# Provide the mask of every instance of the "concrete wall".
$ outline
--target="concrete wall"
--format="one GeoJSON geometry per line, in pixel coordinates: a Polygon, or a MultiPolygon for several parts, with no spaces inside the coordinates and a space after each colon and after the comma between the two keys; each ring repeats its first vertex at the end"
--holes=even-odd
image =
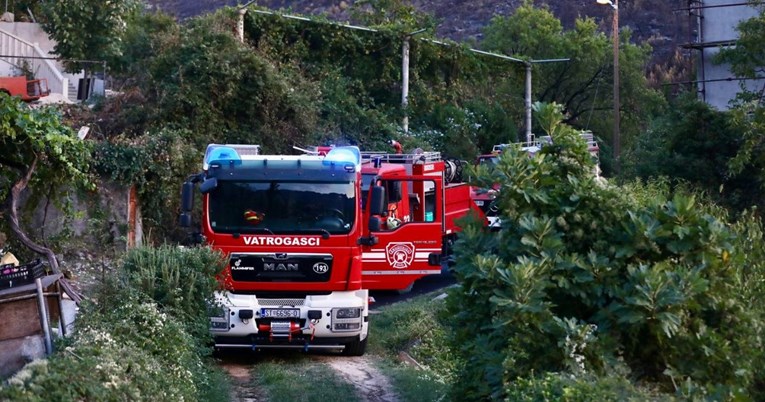
{"type": "MultiPolygon", "coordinates": [[[[727,110],[730,103],[742,89],[742,84],[747,90],[757,91],[762,90],[765,80],[746,80],[730,79],[735,77],[728,65],[715,65],[712,60],[719,51],[719,47],[704,47],[697,75],[697,80],[706,82],[699,82],[698,87],[702,99],[712,106],[721,110],[727,110]],[[712,81],[714,80],[727,80],[725,81],[712,81]]],[[[701,10],[702,14],[700,36],[697,41],[703,43],[731,41],[737,39],[738,35],[736,29],[739,23],[760,14],[757,9],[747,6],[728,6],[724,7],[705,8],[701,10]]],[[[725,5],[744,2],[744,0],[704,0],[703,5],[707,7],[717,5],[725,5]]]]}

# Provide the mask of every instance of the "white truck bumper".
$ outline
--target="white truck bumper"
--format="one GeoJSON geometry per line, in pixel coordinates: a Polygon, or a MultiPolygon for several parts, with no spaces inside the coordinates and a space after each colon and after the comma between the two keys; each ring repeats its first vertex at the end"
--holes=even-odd
{"type": "Polygon", "coordinates": [[[218,292],[215,296],[219,309],[211,318],[211,332],[215,340],[215,348],[245,348],[254,350],[272,348],[333,349],[342,348],[346,344],[355,340],[364,340],[368,333],[368,290],[332,292],[326,295],[309,295],[303,298],[267,298],[249,294],[239,294],[227,292],[218,292]]]}

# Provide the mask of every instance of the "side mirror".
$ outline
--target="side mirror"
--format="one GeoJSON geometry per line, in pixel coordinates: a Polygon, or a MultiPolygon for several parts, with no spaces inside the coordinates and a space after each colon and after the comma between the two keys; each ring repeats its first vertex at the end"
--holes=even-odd
{"type": "Polygon", "coordinates": [[[370,215],[382,215],[386,210],[384,202],[385,198],[385,191],[384,187],[380,186],[373,186],[371,191],[370,204],[370,215]]]}
{"type": "Polygon", "coordinates": [[[179,226],[187,228],[191,226],[192,222],[191,212],[182,212],[180,215],[179,222],[179,226]]]}
{"type": "Polygon", "coordinates": [[[200,191],[202,194],[206,194],[210,192],[216,188],[217,186],[217,178],[213,177],[214,178],[205,179],[200,185],[200,191]]]}
{"type": "Polygon", "coordinates": [[[381,220],[377,217],[372,215],[369,219],[368,226],[369,226],[369,230],[373,232],[380,231],[381,229],[381,220]]]}
{"type": "Polygon", "coordinates": [[[181,200],[181,212],[189,212],[193,210],[193,199],[194,183],[189,181],[183,183],[182,187],[181,200]]]}
{"type": "Polygon", "coordinates": [[[398,202],[402,200],[402,181],[390,181],[389,184],[389,202],[398,202]]]}
{"type": "Polygon", "coordinates": [[[428,265],[433,266],[441,266],[442,264],[442,255],[439,253],[430,253],[428,256],[428,265]]]}

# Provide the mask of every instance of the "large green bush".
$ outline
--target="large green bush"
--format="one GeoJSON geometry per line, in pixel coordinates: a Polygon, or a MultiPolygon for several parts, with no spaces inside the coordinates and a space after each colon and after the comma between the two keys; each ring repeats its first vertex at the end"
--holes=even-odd
{"type": "Polygon", "coordinates": [[[479,222],[468,223],[458,243],[455,272],[461,286],[449,298],[449,312],[454,315],[452,344],[464,362],[454,396],[472,400],[504,397],[514,389],[517,379],[544,372],[609,373],[623,365],[634,378],[659,384],[664,391],[673,392],[675,384],[690,380],[697,394],[712,392],[723,395],[759,395],[755,383],[763,366],[762,354],[750,352],[762,349],[762,303],[743,298],[740,285],[744,275],[752,275],[749,264],[734,230],[690,195],[655,192],[650,196],[632,197],[629,193],[641,187],[615,187],[592,175],[589,155],[573,130],[560,124],[561,116],[550,106],[539,108],[542,125],[556,142],[531,158],[524,152],[510,148],[492,171],[477,170],[477,184],[486,187],[498,182],[501,188],[496,201],[503,224],[497,233],[486,233],[479,222]]]}
{"type": "Polygon", "coordinates": [[[182,248],[167,245],[154,248],[137,248],[129,251],[124,259],[123,272],[125,285],[140,291],[156,301],[163,310],[179,318],[185,324],[185,330],[199,340],[200,345],[205,345],[209,335],[209,308],[212,302],[213,292],[219,288],[218,275],[223,271],[226,261],[221,253],[210,248],[182,248]]]}
{"type": "Polygon", "coordinates": [[[139,196],[144,231],[157,239],[184,240],[188,233],[177,225],[177,218],[180,207],[180,184],[188,175],[196,173],[200,170],[205,147],[196,147],[190,141],[193,136],[191,131],[167,129],[151,131],[135,137],[123,136],[116,136],[98,143],[94,151],[95,169],[98,173],[124,185],[135,185],[139,196]]]}
{"type": "Polygon", "coordinates": [[[195,400],[200,391],[197,387],[204,386],[205,369],[200,356],[196,354],[195,344],[180,320],[160,311],[154,303],[139,293],[124,290],[120,292],[120,303],[107,306],[87,305],[81,309],[73,336],[58,345],[59,350],[45,363],[38,363],[26,368],[8,381],[8,385],[0,390],[0,399],[34,401],[61,401],[82,400],[115,401],[168,401],[195,400]]]}

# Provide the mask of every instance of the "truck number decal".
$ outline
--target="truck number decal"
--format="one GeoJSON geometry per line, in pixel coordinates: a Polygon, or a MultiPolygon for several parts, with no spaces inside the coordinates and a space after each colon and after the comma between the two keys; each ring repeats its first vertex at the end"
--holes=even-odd
{"type": "Polygon", "coordinates": [[[399,269],[403,269],[409,267],[414,259],[415,251],[415,246],[410,242],[391,242],[386,247],[386,255],[388,263],[394,268],[399,269]]]}
{"type": "Polygon", "coordinates": [[[279,237],[257,236],[242,236],[245,245],[266,246],[319,246],[320,242],[320,237],[279,237]]]}

